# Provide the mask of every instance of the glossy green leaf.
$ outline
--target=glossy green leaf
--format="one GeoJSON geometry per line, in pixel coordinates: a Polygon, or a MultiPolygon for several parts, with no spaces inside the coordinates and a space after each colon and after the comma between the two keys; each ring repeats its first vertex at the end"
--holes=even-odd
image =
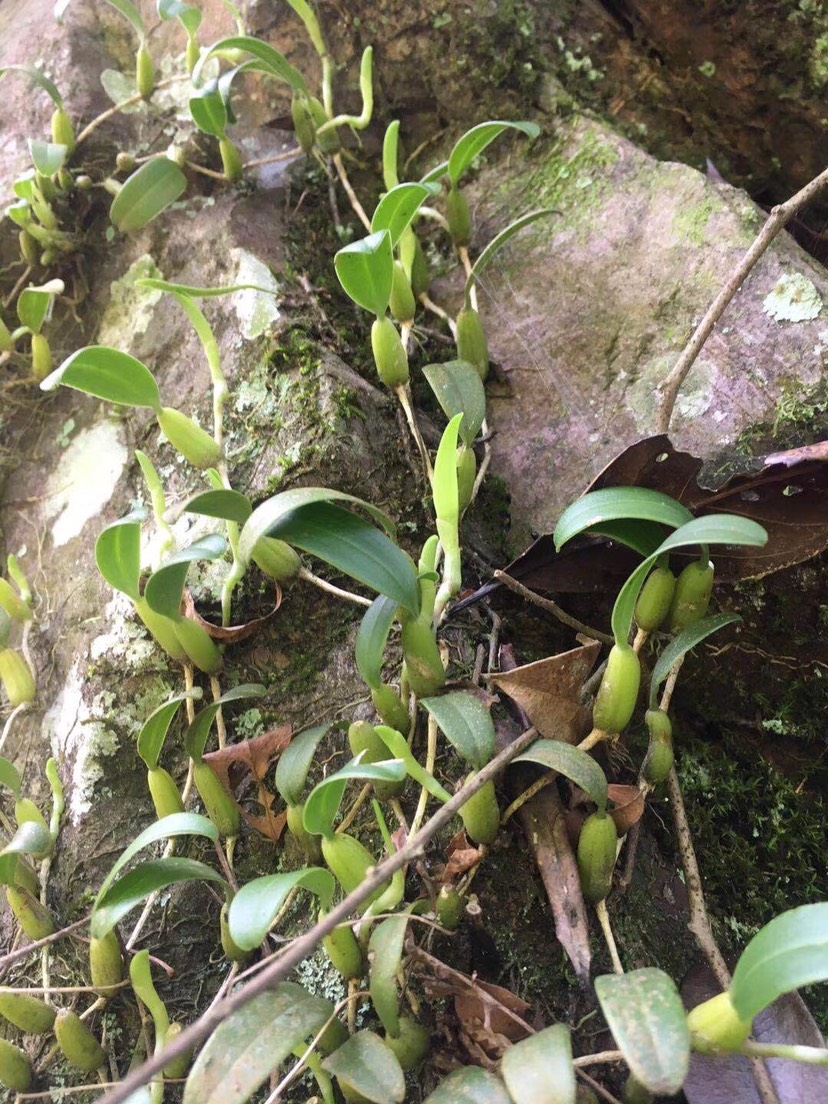
{"type": "Polygon", "coordinates": [[[399,158],[399,140],[400,120],[392,120],[386,129],[383,141],[382,161],[383,171],[383,181],[388,192],[399,184],[398,166],[399,158]]]}
{"type": "Polygon", "coordinates": [[[489,121],[477,125],[463,135],[453,147],[448,163],[448,174],[455,185],[480,154],[503,132],[510,129],[516,130],[533,139],[539,135],[540,129],[535,123],[520,121],[489,121]]]}
{"type": "Polygon", "coordinates": [[[668,534],[668,529],[664,526],[655,522],[633,519],[620,519],[609,522],[604,522],[590,531],[596,535],[605,537],[617,543],[621,543],[637,552],[644,557],[651,555],[659,546],[668,534]]]}
{"type": "Polygon", "coordinates": [[[174,697],[157,708],[144,723],[138,735],[137,744],[138,753],[149,769],[156,768],[170,726],[182,702],[190,699],[201,698],[202,694],[201,688],[197,687],[191,691],[174,697]]]}
{"type": "Polygon", "coordinates": [[[396,1038],[400,1033],[399,1014],[399,996],[397,982],[397,975],[402,960],[405,936],[409,920],[408,914],[399,914],[381,922],[372,930],[369,942],[369,959],[370,963],[369,984],[372,1005],[387,1034],[396,1038]]]}
{"type": "Polygon", "coordinates": [[[180,857],[170,857],[145,861],[116,880],[103,895],[99,895],[93,910],[91,925],[91,933],[94,938],[101,938],[114,928],[131,910],[144,902],[154,893],[173,885],[189,881],[210,881],[225,884],[225,879],[212,868],[201,862],[180,857]]]}
{"type": "Polygon", "coordinates": [[[189,101],[189,108],[192,119],[198,129],[202,132],[220,139],[225,139],[229,119],[227,106],[219,88],[218,81],[213,80],[200,89],[195,90],[189,101]]]}
{"type": "Polygon", "coordinates": [[[532,762],[563,775],[585,791],[602,812],[606,807],[608,794],[606,776],[596,761],[585,751],[564,742],[547,739],[540,739],[524,752],[516,757],[513,762],[532,762]]]}
{"type": "Polygon", "coordinates": [[[352,1036],[321,1063],[324,1069],[338,1079],[340,1085],[349,1085],[364,1099],[377,1104],[401,1104],[405,1097],[405,1082],[403,1072],[396,1057],[387,1045],[374,1033],[364,1030],[352,1036]]]}
{"type": "Polygon", "coordinates": [[[28,143],[33,163],[37,171],[44,176],[51,176],[58,172],[64,165],[68,152],[68,147],[62,144],[39,140],[29,139],[28,143]]]}
{"type": "Polygon", "coordinates": [[[115,589],[125,594],[134,601],[139,598],[141,526],[146,517],[146,510],[138,509],[103,529],[97,540],[95,553],[98,569],[105,580],[115,589]]]}
{"type": "Polygon", "coordinates": [[[159,17],[163,20],[179,19],[190,36],[195,35],[201,23],[202,13],[200,9],[193,5],[181,2],[181,0],[157,0],[157,8],[159,17]]]}
{"type": "Polygon", "coordinates": [[[246,283],[217,287],[204,287],[179,284],[152,277],[145,277],[135,281],[136,286],[145,287],[175,295],[179,297],[186,297],[191,299],[216,298],[246,290],[253,290],[271,295],[275,294],[273,288],[268,288],[255,284],[246,283]]]}
{"type": "Polygon", "coordinates": [[[731,1002],[740,1018],[749,1021],[783,994],[807,985],[828,980],[828,901],[787,910],[769,922],[751,939],[738,961],[730,987],[731,1002]]]}
{"type": "Polygon", "coordinates": [[[205,65],[210,58],[232,51],[244,51],[256,59],[255,65],[250,67],[276,77],[289,85],[296,91],[309,96],[308,86],[303,75],[287,61],[284,56],[264,41],[248,36],[237,36],[223,39],[213,45],[200,59],[193,72],[192,79],[195,86],[199,85],[201,74],[205,65]]]}
{"type": "Polygon", "coordinates": [[[748,518],[725,514],[710,514],[690,521],[668,536],[656,550],[632,573],[619,592],[612,612],[612,628],[616,641],[626,643],[629,637],[636,603],[642,587],[650,571],[660,556],[677,549],[704,545],[742,545],[760,547],[767,543],[768,533],[762,526],[748,518]]]}
{"type": "Polygon", "coordinates": [[[731,613],[709,616],[692,625],[678,634],[662,651],[655,665],[651,678],[649,696],[650,708],[655,708],[660,687],[668,675],[674,664],[705,639],[725,626],[742,621],[739,615],[731,613]]]}
{"type": "Polygon", "coordinates": [[[158,409],[161,405],[160,395],[155,379],[146,367],[135,358],[119,350],[103,346],[88,346],[76,351],[40,384],[43,391],[53,390],[62,384],[98,398],[120,405],[158,409]]]}
{"type": "Polygon", "coordinates": [[[196,561],[202,560],[213,561],[223,556],[227,549],[227,543],[224,537],[217,534],[212,534],[202,538],[191,545],[172,554],[161,565],[150,577],[146,585],[144,596],[150,608],[177,621],[181,616],[180,610],[186,578],[191,564],[196,561]]]}
{"type": "Polygon", "coordinates": [[[381,230],[347,246],[337,252],[334,259],[336,274],[347,295],[358,305],[380,317],[386,313],[390,299],[393,277],[393,248],[390,233],[386,230],[381,230]]]}
{"type": "Polygon", "coordinates": [[[419,589],[415,567],[410,557],[380,530],[353,513],[326,502],[316,502],[297,509],[268,528],[268,534],[321,559],[338,570],[378,592],[386,595],[415,615],[419,608],[419,589]]]}
{"type": "Polygon", "coordinates": [[[400,760],[404,764],[407,774],[418,784],[434,797],[444,803],[450,800],[452,795],[447,792],[440,784],[418,761],[412,751],[405,737],[397,730],[385,725],[376,725],[376,731],[388,749],[391,755],[400,760]]]}
{"type": "Polygon", "coordinates": [[[235,701],[253,699],[261,697],[266,693],[266,688],[260,684],[241,684],[229,690],[219,698],[202,709],[184,733],[184,746],[188,755],[198,762],[202,759],[207,740],[214,721],[220,709],[235,701]]]}
{"type": "Polygon", "coordinates": [[[258,995],[219,1025],[197,1057],[184,1088],[183,1104],[244,1104],[297,1047],[319,1031],[333,1014],[333,1005],[323,998],[309,994],[297,984],[284,982],[272,991],[258,995]]]}
{"type": "Polygon", "coordinates": [[[139,230],[148,224],[181,196],[188,186],[186,176],[175,162],[164,156],[152,159],[137,168],[124,183],[111,205],[110,220],[120,232],[127,233],[139,230]]]}
{"type": "Polygon", "coordinates": [[[618,1046],[634,1077],[654,1094],[669,1096],[677,1093],[683,1084],[689,1068],[690,1050],[690,1035],[683,1003],[672,979],[662,970],[649,967],[632,971],[622,975],[609,975],[596,978],[595,989],[601,1009],[618,1046]]]}
{"type": "Polygon", "coordinates": [[[302,887],[317,896],[323,909],[329,909],[336,887],[336,882],[332,874],[325,868],[311,867],[296,871],[259,877],[242,886],[231,902],[228,918],[231,936],[237,945],[244,950],[253,950],[263,942],[272,924],[294,887],[302,887]]]}
{"type": "Polygon", "coordinates": [[[287,804],[294,806],[300,804],[309,770],[319,743],[332,727],[328,724],[309,729],[292,739],[288,747],[280,756],[275,772],[274,783],[277,790],[287,804]]]}
{"type": "Polygon", "coordinates": [[[468,303],[471,288],[478,282],[480,277],[496,254],[522,229],[541,218],[554,214],[561,213],[553,208],[543,208],[523,215],[507,226],[491,240],[481,252],[474,264],[466,282],[465,296],[468,303]]]}
{"type": "Polygon", "coordinates": [[[218,840],[218,830],[207,817],[197,814],[184,812],[170,815],[154,822],[134,839],[117,860],[101,886],[96,899],[96,905],[100,902],[126,865],[144,848],[160,841],[184,835],[201,835],[214,842],[218,840]]]}
{"type": "Polygon", "coordinates": [[[239,492],[229,489],[217,489],[196,494],[185,502],[182,508],[183,512],[224,519],[243,525],[252,513],[252,505],[248,497],[239,492]]]}
{"type": "Polygon", "coordinates": [[[22,324],[30,329],[34,333],[39,333],[43,324],[50,315],[55,295],[60,294],[64,291],[64,284],[62,280],[54,279],[39,287],[27,287],[20,294],[17,304],[17,314],[22,324]]]}
{"type": "Polygon", "coordinates": [[[20,72],[44,91],[45,91],[57,108],[63,108],[63,99],[55,84],[38,68],[19,65],[7,65],[0,68],[0,79],[7,73],[14,72],[20,72]]]}
{"type": "Polygon", "coordinates": [[[513,1104],[503,1084],[495,1074],[475,1066],[468,1066],[454,1071],[443,1080],[435,1091],[427,1097],[423,1104],[513,1104]]]}
{"type": "Polygon", "coordinates": [[[405,229],[409,226],[420,207],[432,193],[432,189],[420,183],[403,183],[394,187],[384,195],[378,204],[372,217],[371,226],[372,235],[386,229],[390,235],[392,247],[396,247],[405,229]]]}
{"type": "Polygon", "coordinates": [[[462,413],[459,435],[468,446],[472,445],[480,430],[486,415],[486,399],[484,385],[476,368],[467,361],[456,360],[440,364],[436,363],[425,366],[422,371],[448,419],[462,413]]]}
{"type": "Polygon", "coordinates": [[[240,536],[240,555],[245,562],[249,563],[253,549],[261,537],[273,535],[275,527],[288,515],[298,508],[315,502],[326,501],[338,501],[350,503],[363,509],[393,538],[396,532],[394,524],[385,513],[365,501],[354,496],[327,488],[313,487],[302,487],[280,493],[266,500],[258,506],[245,524],[240,536]]]}
{"type": "Polygon", "coordinates": [[[352,780],[367,781],[381,781],[396,782],[404,779],[406,773],[403,761],[395,759],[373,763],[363,763],[356,759],[316,785],[309,795],[304,806],[303,821],[305,829],[312,834],[329,836],[333,834],[333,824],[338,813],[343,796],[348,785],[352,780]]]}
{"type": "Polygon", "coordinates": [[[501,1073],[510,1097],[515,1104],[576,1104],[576,1078],[572,1060],[572,1046],[569,1026],[558,1024],[544,1029],[506,1050],[501,1061],[501,1073]]]}
{"type": "Polygon", "coordinates": [[[153,983],[150,961],[149,951],[145,949],[140,951],[132,957],[129,967],[130,979],[133,990],[139,999],[149,1011],[152,1017],[155,1029],[155,1040],[156,1046],[162,1045],[169,1026],[169,1017],[164,1003],[159,996],[153,983]]]}
{"type": "MultiPolygon", "coordinates": [[[[24,821],[17,829],[9,842],[0,852],[0,857],[27,855],[39,857],[48,853],[51,849],[52,841],[47,828],[41,823],[37,821],[24,821]]],[[[13,869],[16,864],[11,864],[13,869]]]]}
{"type": "Polygon", "coordinates": [[[437,523],[437,528],[441,543],[445,552],[455,551],[459,546],[459,507],[456,453],[462,415],[457,414],[449,422],[442,435],[435,459],[432,481],[432,494],[437,523]]]}
{"type": "Polygon", "coordinates": [[[15,796],[19,796],[21,787],[21,778],[17,769],[9,760],[0,755],[0,784],[8,788],[13,792],[15,796]]]}
{"type": "Polygon", "coordinates": [[[8,206],[5,212],[9,219],[19,226],[26,228],[32,221],[32,214],[30,206],[28,202],[21,201],[21,202],[8,206]]]}
{"type": "Polygon", "coordinates": [[[397,604],[393,599],[381,594],[372,604],[363,617],[357,637],[355,649],[356,664],[360,674],[370,689],[377,689],[382,683],[381,673],[388,636],[396,615],[397,604]]]}
{"type": "Polygon", "coordinates": [[[494,725],[489,710],[475,694],[467,691],[456,691],[424,699],[420,702],[435,720],[446,737],[461,757],[476,770],[482,769],[494,756],[496,738],[494,725]]]}
{"type": "Polygon", "coordinates": [[[318,20],[312,6],[305,0],[286,0],[289,5],[301,19],[317,53],[321,56],[326,55],[327,51],[318,20]]]}
{"type": "Polygon", "coordinates": [[[676,529],[694,519],[689,510],[671,497],[648,488],[632,487],[611,487],[588,493],[570,505],[561,516],[554,530],[555,546],[558,550],[570,540],[581,533],[592,531],[606,522],[631,519],[654,522],[676,529]]]}

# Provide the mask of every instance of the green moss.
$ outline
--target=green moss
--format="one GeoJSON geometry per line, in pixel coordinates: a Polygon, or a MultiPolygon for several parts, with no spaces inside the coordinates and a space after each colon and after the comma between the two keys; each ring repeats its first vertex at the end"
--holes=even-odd
{"type": "Polygon", "coordinates": [[[673,233],[677,239],[699,246],[703,246],[707,239],[707,230],[709,222],[714,215],[721,213],[724,209],[722,202],[709,189],[705,189],[704,198],[698,203],[694,205],[683,206],[676,215],[673,221],[673,233]]]}
{"type": "Polygon", "coordinates": [[[828,34],[822,34],[814,41],[808,61],[808,69],[810,78],[813,85],[817,90],[821,90],[828,86],[828,34]]]}
{"type": "MultiPolygon", "coordinates": [[[[551,206],[566,214],[568,226],[575,225],[588,220],[589,213],[601,205],[607,192],[612,186],[610,171],[618,161],[618,152],[611,142],[604,140],[593,130],[578,136],[576,152],[569,154],[570,142],[561,142],[545,148],[536,149],[533,159],[533,167],[520,176],[521,193],[519,199],[522,208],[551,206]]],[[[497,196],[508,202],[513,200],[514,183],[509,181],[497,196]]]]}

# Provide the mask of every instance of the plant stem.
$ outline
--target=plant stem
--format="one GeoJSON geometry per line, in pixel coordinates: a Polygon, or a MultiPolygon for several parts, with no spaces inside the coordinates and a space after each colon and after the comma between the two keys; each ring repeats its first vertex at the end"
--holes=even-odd
{"type": "MultiPolygon", "coordinates": [[[[145,97],[140,93],[135,94],[109,108],[91,121],[76,137],[75,148],[81,145],[97,127],[121,111],[125,108],[145,101],[145,97]]],[[[188,75],[178,75],[164,79],[156,84],[153,93],[176,83],[190,79],[188,75]]]]}
{"type": "Polygon", "coordinates": [[[86,926],[91,919],[91,914],[82,919],[49,935],[37,941],[9,952],[0,958],[0,972],[15,962],[25,958],[47,945],[60,940],[79,928],[86,926]]]}
{"type": "MultiPolygon", "coordinates": [[[[438,726],[436,720],[429,712],[427,726],[427,744],[425,769],[428,773],[433,775],[437,749],[438,735],[438,726]]],[[[409,833],[412,836],[416,834],[423,820],[427,806],[428,792],[423,786],[420,793],[418,803],[409,833]]]]}
{"type": "Polygon", "coordinates": [[[2,751],[6,741],[11,732],[12,728],[17,717],[29,709],[31,703],[27,702],[22,702],[12,710],[4,725],[2,733],[0,736],[0,751],[2,751]]]}
{"type": "Polygon", "coordinates": [[[759,234],[734,270],[698,325],[663,385],[662,396],[657,425],[657,433],[668,433],[675,404],[681,387],[711,332],[749,274],[775,238],[798,211],[816,197],[828,184],[828,168],[786,202],[773,208],[770,215],[759,234]]]}
{"type": "Polygon", "coordinates": [[[101,1100],[98,1104],[123,1104],[137,1089],[146,1084],[167,1064],[187,1052],[204,1039],[221,1023],[259,994],[270,990],[311,954],[322,939],[354,912],[397,871],[422,854],[426,845],[470,798],[495,777],[522,751],[539,738],[537,731],[533,727],[523,733],[492,760],[472,779],[394,854],[377,864],[358,888],[348,895],[309,931],[288,945],[242,989],[235,992],[209,1010],[180,1034],[165,1050],[162,1056],[156,1055],[129,1073],[121,1083],[101,1100]]]}
{"type": "Polygon", "coordinates": [[[353,209],[370,235],[371,229],[371,223],[365,211],[352,186],[344,165],[341,153],[336,153],[332,159],[342,186],[346,193],[353,209]]]}
{"type": "Polygon", "coordinates": [[[427,478],[431,480],[433,476],[433,468],[428,451],[418,426],[412,404],[409,385],[405,384],[395,388],[395,392],[405,415],[406,420],[419,452],[427,478]]]}
{"type": "Polygon", "coordinates": [[[354,821],[359,811],[370,795],[372,788],[371,782],[364,785],[345,816],[337,827],[335,832],[340,833],[346,832],[354,821]]]}
{"type": "Polygon", "coordinates": [[[619,975],[625,973],[618,953],[617,946],[611,926],[610,920],[605,900],[601,900],[595,906],[596,914],[602,929],[612,962],[614,972],[619,975]]]}
{"type": "Polygon", "coordinates": [[[774,1058],[787,1059],[811,1065],[828,1066],[828,1049],[801,1045],[794,1045],[771,1043],[765,1043],[749,1040],[741,1047],[741,1054],[751,1058],[774,1058]]]}
{"type": "Polygon", "coordinates": [[[372,604],[370,600],[358,595],[340,588],[317,576],[305,568],[303,566],[298,573],[298,577],[311,584],[328,593],[353,603],[367,608],[372,604]]]}

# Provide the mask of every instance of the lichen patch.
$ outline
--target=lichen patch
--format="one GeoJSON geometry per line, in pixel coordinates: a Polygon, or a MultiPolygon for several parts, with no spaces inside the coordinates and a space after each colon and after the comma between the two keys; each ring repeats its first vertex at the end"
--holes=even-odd
{"type": "Polygon", "coordinates": [[[121,426],[113,422],[105,421],[81,432],[67,448],[61,463],[51,474],[46,490],[44,512],[46,521],[52,521],[52,540],[55,548],[66,544],[80,534],[88,521],[99,514],[111,499],[128,459],[128,454],[121,426]]]}
{"type": "Polygon", "coordinates": [[[814,319],[820,314],[823,304],[820,294],[812,281],[801,273],[783,274],[763,302],[763,310],[775,320],[796,322],[814,319]]]}
{"type": "Polygon", "coordinates": [[[250,284],[273,291],[271,295],[266,292],[249,289],[238,292],[233,296],[232,303],[238,319],[241,333],[244,338],[251,340],[264,334],[281,316],[276,297],[279,291],[279,285],[267,265],[248,251],[241,249],[234,249],[233,254],[238,266],[236,280],[237,284],[250,284]]]}

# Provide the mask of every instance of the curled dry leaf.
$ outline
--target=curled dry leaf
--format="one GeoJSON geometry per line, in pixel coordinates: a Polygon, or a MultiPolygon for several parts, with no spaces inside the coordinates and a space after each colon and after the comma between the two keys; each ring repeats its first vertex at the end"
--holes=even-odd
{"type": "Polygon", "coordinates": [[[264,781],[272,763],[290,744],[292,730],[289,725],[268,731],[256,738],[229,746],[204,756],[230,793],[234,792],[246,776],[251,776],[257,788],[256,800],[264,812],[258,816],[251,814],[241,807],[242,815],[251,826],[273,842],[278,842],[285,828],[286,816],[284,812],[274,813],[275,795],[266,787],[264,781]]]}
{"type": "Polygon", "coordinates": [[[599,642],[591,642],[570,651],[492,675],[489,684],[507,695],[520,706],[534,726],[544,737],[565,742],[575,742],[580,735],[585,715],[580,702],[581,688],[592,670],[600,649],[599,642]]]}
{"type": "Polygon", "coordinates": [[[635,785],[618,784],[609,784],[608,789],[609,800],[612,806],[609,810],[619,835],[624,835],[640,820],[644,813],[645,807],[645,797],[642,791],[635,785]]]}
{"type": "Polygon", "coordinates": [[[221,643],[239,643],[253,636],[272,620],[279,609],[282,601],[282,590],[276,582],[276,603],[272,610],[264,616],[239,625],[226,627],[218,626],[207,621],[198,613],[189,590],[184,590],[184,612],[186,617],[199,623],[206,631],[211,638],[221,643]]]}
{"type": "Polygon", "coordinates": [[[465,831],[461,830],[450,842],[447,849],[448,860],[443,868],[435,872],[436,880],[443,884],[451,885],[456,880],[479,864],[483,857],[484,852],[473,846],[466,835],[465,831]]]}

